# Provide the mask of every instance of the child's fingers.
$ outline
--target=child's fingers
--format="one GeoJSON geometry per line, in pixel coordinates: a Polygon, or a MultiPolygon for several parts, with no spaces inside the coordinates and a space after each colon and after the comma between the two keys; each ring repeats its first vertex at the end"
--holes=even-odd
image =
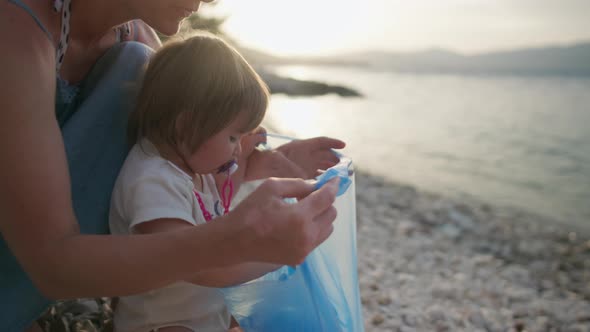
{"type": "Polygon", "coordinates": [[[243,136],[241,140],[242,150],[242,154],[248,156],[258,145],[266,143],[266,131],[263,127],[259,127],[250,133],[243,136]]]}
{"type": "Polygon", "coordinates": [[[255,138],[255,145],[253,146],[258,146],[259,144],[263,144],[267,143],[267,132],[265,128],[261,126],[259,126],[251,133],[255,138]]]}

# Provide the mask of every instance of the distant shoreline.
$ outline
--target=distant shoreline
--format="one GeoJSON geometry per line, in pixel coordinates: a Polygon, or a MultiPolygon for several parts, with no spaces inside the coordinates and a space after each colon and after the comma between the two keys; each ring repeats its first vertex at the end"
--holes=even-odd
{"type": "Polygon", "coordinates": [[[259,69],[258,71],[260,75],[270,88],[271,93],[276,94],[285,94],[289,96],[317,96],[329,94],[335,94],[344,97],[362,97],[361,93],[351,88],[340,85],[329,84],[322,82],[306,80],[298,80],[293,78],[280,76],[268,69],[259,69]]]}
{"type": "Polygon", "coordinates": [[[508,50],[501,50],[467,55],[442,48],[433,48],[412,52],[376,51],[367,51],[348,53],[330,56],[277,56],[246,48],[240,48],[247,59],[256,65],[317,65],[328,66],[332,65],[358,67],[370,70],[416,73],[472,75],[494,75],[555,76],[584,77],[590,77],[590,42],[580,42],[566,45],[548,45],[544,47],[526,47],[508,50]]]}

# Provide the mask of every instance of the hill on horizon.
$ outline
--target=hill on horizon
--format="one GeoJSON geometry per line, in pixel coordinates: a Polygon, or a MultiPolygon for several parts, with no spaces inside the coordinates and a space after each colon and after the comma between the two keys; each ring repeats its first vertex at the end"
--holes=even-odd
{"type": "Polygon", "coordinates": [[[307,57],[282,57],[268,54],[256,50],[240,48],[245,57],[259,65],[286,65],[290,64],[358,66],[373,70],[384,70],[420,73],[492,74],[590,76],[590,41],[563,46],[550,46],[523,48],[512,50],[495,51],[472,55],[466,55],[441,48],[432,48],[427,50],[414,52],[369,51],[343,54],[335,56],[307,57]]]}

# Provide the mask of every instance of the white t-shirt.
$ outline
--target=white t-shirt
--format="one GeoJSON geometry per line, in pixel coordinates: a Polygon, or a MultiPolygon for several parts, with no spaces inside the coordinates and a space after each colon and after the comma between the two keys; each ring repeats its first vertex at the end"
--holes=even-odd
{"type": "MultiPolygon", "coordinates": [[[[196,226],[206,222],[195,195],[193,182],[190,176],[166,159],[162,158],[152,143],[145,139],[132,148],[117,179],[112,196],[109,220],[110,229],[113,234],[131,234],[135,225],[160,218],[174,218],[184,220],[196,226]]],[[[228,331],[230,316],[220,292],[215,289],[200,286],[186,282],[178,282],[163,288],[136,295],[121,297],[114,315],[115,330],[120,331],[149,331],[160,327],[177,325],[185,326],[197,331],[228,331]]],[[[203,180],[203,192],[199,192],[206,208],[214,218],[223,214],[223,208],[212,175],[204,175],[203,180]]]]}

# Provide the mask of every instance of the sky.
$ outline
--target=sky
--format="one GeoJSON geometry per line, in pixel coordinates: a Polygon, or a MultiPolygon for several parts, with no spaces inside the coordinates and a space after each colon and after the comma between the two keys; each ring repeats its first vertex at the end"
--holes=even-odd
{"type": "Polygon", "coordinates": [[[467,54],[474,54],[495,50],[504,50],[522,47],[560,44],[564,45],[582,41],[590,41],[590,0],[355,0],[217,0],[215,5],[202,4],[202,11],[205,15],[226,16],[224,31],[243,45],[278,55],[335,55],[343,52],[371,50],[398,51],[413,51],[439,47],[467,54]]]}

